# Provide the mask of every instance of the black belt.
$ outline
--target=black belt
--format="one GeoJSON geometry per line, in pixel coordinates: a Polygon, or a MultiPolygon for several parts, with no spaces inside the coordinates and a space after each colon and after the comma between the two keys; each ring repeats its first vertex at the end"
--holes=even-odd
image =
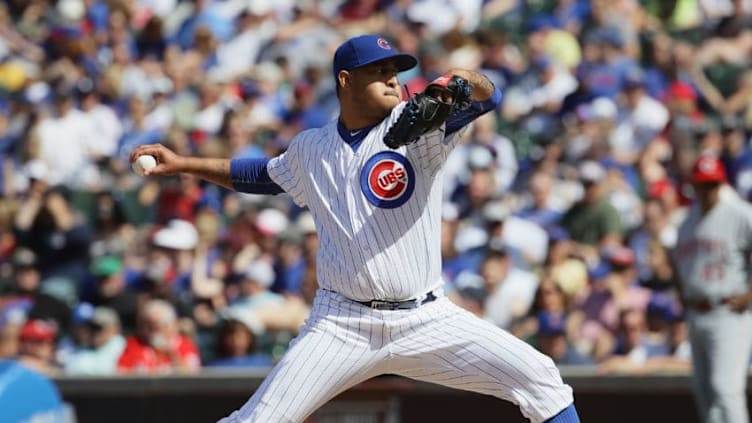
{"type": "Polygon", "coordinates": [[[433,301],[437,299],[437,297],[433,292],[429,292],[425,297],[418,299],[399,301],[374,300],[364,301],[350,300],[352,301],[370,308],[381,310],[397,310],[412,309],[433,301]]]}

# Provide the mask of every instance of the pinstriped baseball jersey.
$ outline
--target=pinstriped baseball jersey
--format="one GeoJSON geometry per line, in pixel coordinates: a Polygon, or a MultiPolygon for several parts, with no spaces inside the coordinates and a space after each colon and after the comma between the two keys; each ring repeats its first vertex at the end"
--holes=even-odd
{"type": "Polygon", "coordinates": [[[463,129],[445,137],[443,128],[423,136],[415,143],[393,150],[385,146],[383,138],[387,130],[399,116],[404,106],[404,102],[392,110],[391,115],[373,128],[356,149],[341,139],[335,121],[322,128],[304,131],[295,138],[285,153],[271,160],[267,167],[270,177],[288,193],[298,205],[308,207],[315,219],[319,236],[317,264],[319,285],[355,300],[405,300],[418,297],[441,285],[440,231],[435,229],[440,226],[442,164],[461,135],[463,129]]]}
{"type": "Polygon", "coordinates": [[[740,294],[748,291],[749,275],[749,259],[752,248],[752,207],[739,200],[728,199],[721,201],[705,215],[701,215],[699,208],[694,206],[679,229],[677,244],[674,254],[685,297],[697,300],[707,299],[716,301],[734,294],[740,294]]]}

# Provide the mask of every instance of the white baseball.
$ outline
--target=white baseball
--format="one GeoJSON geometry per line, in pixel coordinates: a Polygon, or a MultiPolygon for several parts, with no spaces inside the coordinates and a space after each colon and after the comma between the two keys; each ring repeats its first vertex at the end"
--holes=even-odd
{"type": "Polygon", "coordinates": [[[157,163],[156,158],[150,155],[140,155],[131,165],[132,169],[137,175],[142,176],[144,175],[144,171],[156,167],[157,163]]]}

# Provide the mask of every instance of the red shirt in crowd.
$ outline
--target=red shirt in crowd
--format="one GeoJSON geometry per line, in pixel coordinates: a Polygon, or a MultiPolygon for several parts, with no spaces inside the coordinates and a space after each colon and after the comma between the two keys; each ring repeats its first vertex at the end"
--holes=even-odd
{"type": "MultiPolygon", "coordinates": [[[[147,373],[151,374],[168,373],[178,369],[173,363],[173,361],[167,352],[158,350],[148,344],[144,343],[138,338],[134,336],[127,337],[126,346],[118,361],[118,370],[127,373],[147,373]]],[[[201,366],[199,353],[195,344],[190,338],[180,335],[176,340],[174,349],[182,361],[184,369],[191,370],[198,370],[201,366]]]]}

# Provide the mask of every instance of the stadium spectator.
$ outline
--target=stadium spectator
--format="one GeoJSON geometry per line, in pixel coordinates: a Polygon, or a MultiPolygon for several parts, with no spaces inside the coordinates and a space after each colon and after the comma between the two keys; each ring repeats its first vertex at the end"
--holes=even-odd
{"type": "Polygon", "coordinates": [[[641,372],[647,368],[648,360],[655,357],[662,357],[668,355],[667,345],[660,342],[654,342],[648,335],[644,312],[633,309],[626,309],[621,312],[619,328],[614,356],[610,357],[599,364],[597,369],[602,373],[628,373],[641,372]]]}
{"type": "Polygon", "coordinates": [[[555,195],[554,191],[555,177],[544,171],[537,171],[531,175],[528,183],[530,200],[528,205],[517,212],[516,215],[526,220],[537,224],[544,229],[557,225],[563,214],[564,208],[563,200],[555,195]]]}
{"type": "Polygon", "coordinates": [[[80,107],[93,135],[97,138],[96,143],[86,147],[92,156],[91,160],[97,163],[103,160],[107,160],[115,155],[117,151],[118,143],[123,132],[122,125],[117,116],[112,108],[102,103],[99,91],[95,85],[95,81],[87,77],[78,81],[74,88],[74,93],[80,107]]]}
{"type": "Polygon", "coordinates": [[[318,244],[318,237],[313,219],[310,213],[306,211],[298,215],[286,234],[287,240],[280,247],[280,258],[278,266],[280,270],[277,280],[272,288],[273,291],[282,293],[287,296],[303,297],[302,286],[306,269],[315,263],[318,244]]]}
{"type": "Polygon", "coordinates": [[[548,235],[545,230],[536,223],[511,215],[509,207],[499,202],[488,202],[484,208],[482,217],[485,222],[489,235],[489,245],[494,248],[503,248],[512,259],[513,265],[519,269],[531,271],[536,269],[543,264],[547,254],[548,244],[548,235]]]}
{"type": "Polygon", "coordinates": [[[584,192],[582,199],[570,207],[562,218],[561,224],[568,232],[572,240],[576,245],[579,254],[588,261],[592,261],[598,253],[598,249],[611,245],[619,245],[622,240],[622,224],[618,213],[605,197],[604,186],[603,182],[606,176],[606,172],[602,165],[593,161],[584,161],[580,166],[578,171],[580,180],[583,186],[584,192]]]}
{"type": "Polygon", "coordinates": [[[495,175],[495,159],[489,146],[478,144],[473,144],[468,152],[466,166],[468,170],[467,178],[462,185],[457,185],[450,198],[459,208],[459,218],[468,219],[482,222],[483,207],[498,196],[499,189],[495,175]]]}
{"type": "Polygon", "coordinates": [[[251,263],[248,267],[238,283],[239,287],[238,297],[231,302],[229,306],[251,310],[269,303],[279,303],[283,300],[280,295],[272,292],[268,289],[274,281],[275,275],[273,267],[262,258],[251,263]]]}
{"type": "Polygon", "coordinates": [[[78,292],[76,285],[86,273],[88,258],[88,252],[92,238],[91,226],[84,216],[73,208],[71,202],[72,190],[64,185],[57,185],[45,191],[37,190],[31,191],[21,205],[15,220],[15,233],[19,243],[31,249],[38,256],[38,266],[42,279],[57,278],[59,284],[68,286],[74,292],[78,292]]]}
{"type": "Polygon", "coordinates": [[[119,141],[117,152],[119,158],[123,160],[135,146],[145,143],[159,142],[166,133],[157,128],[147,126],[147,106],[143,97],[134,96],[129,99],[127,117],[123,124],[123,134],[119,141]]]}
{"type": "Polygon", "coordinates": [[[666,214],[662,204],[656,200],[648,199],[644,206],[644,221],[640,228],[630,236],[628,245],[635,252],[636,266],[641,285],[654,290],[665,290],[675,286],[675,276],[668,260],[668,250],[674,246],[677,235],[676,228],[670,225],[669,218],[666,214]]]}
{"type": "Polygon", "coordinates": [[[69,305],[56,296],[43,292],[41,275],[38,269],[39,261],[36,254],[27,248],[17,248],[12,258],[12,275],[13,283],[10,291],[3,295],[2,308],[5,313],[12,313],[14,309],[24,319],[40,319],[53,321],[64,331],[69,330],[71,309],[69,305]]]}
{"type": "Polygon", "coordinates": [[[616,130],[619,124],[618,107],[615,101],[603,96],[590,99],[586,99],[576,106],[574,110],[565,112],[574,121],[573,130],[567,133],[565,140],[566,147],[565,156],[568,162],[576,163],[584,160],[588,157],[598,159],[612,154],[618,157],[619,139],[614,135],[618,134],[616,130]]]}
{"type": "Polygon", "coordinates": [[[485,318],[485,302],[487,294],[483,278],[478,274],[468,271],[462,271],[454,280],[452,286],[453,290],[447,293],[448,297],[455,303],[479,317],[485,318]]]}
{"type": "Polygon", "coordinates": [[[72,188],[81,189],[95,183],[97,178],[94,166],[92,153],[97,149],[98,141],[90,121],[83,112],[75,107],[73,89],[59,82],[58,85],[52,88],[53,110],[52,114],[41,119],[35,129],[36,134],[39,140],[39,158],[50,168],[49,181],[54,185],[60,184],[72,188]]]}
{"type": "Polygon", "coordinates": [[[656,293],[652,297],[647,310],[647,327],[651,337],[658,342],[663,342],[667,347],[667,354],[663,356],[657,356],[648,359],[646,365],[650,370],[654,369],[660,371],[688,370],[691,366],[691,347],[689,342],[687,325],[684,320],[683,311],[678,300],[672,294],[662,293],[656,293]]]}
{"type": "Polygon", "coordinates": [[[125,347],[125,339],[121,334],[120,321],[116,311],[106,307],[96,307],[89,318],[80,323],[87,327],[91,332],[90,344],[81,346],[67,357],[62,370],[68,374],[105,375],[115,374],[118,360],[125,347]]]}
{"type": "Polygon", "coordinates": [[[591,271],[591,283],[584,296],[578,299],[577,308],[578,312],[582,313],[584,321],[581,330],[581,335],[592,340],[618,332],[620,314],[625,310],[635,310],[644,314],[650,298],[650,291],[636,283],[634,267],[634,256],[630,249],[623,247],[613,247],[606,251],[599,265],[591,271]]]}
{"type": "Polygon", "coordinates": [[[540,322],[539,318],[542,312],[548,315],[559,316],[563,322],[564,329],[571,331],[571,328],[566,328],[566,320],[571,307],[571,303],[567,298],[561,287],[555,280],[550,277],[544,277],[541,281],[537,288],[533,302],[527,313],[523,316],[515,320],[510,330],[514,335],[531,343],[534,344],[534,336],[539,329],[540,322]]]}
{"type": "Polygon", "coordinates": [[[240,312],[227,313],[220,324],[218,331],[217,350],[214,360],[205,365],[208,367],[231,368],[245,367],[268,368],[273,364],[271,355],[260,352],[258,333],[263,331],[263,327],[259,322],[255,321],[252,315],[240,312]]]}
{"type": "Polygon", "coordinates": [[[136,334],[126,338],[126,345],[117,362],[117,371],[123,373],[150,374],[183,373],[194,373],[200,369],[201,361],[197,347],[191,339],[179,333],[177,315],[173,305],[163,300],[150,300],[143,305],[138,314],[138,325],[136,334]]]}
{"type": "MultiPolygon", "coordinates": [[[[733,115],[722,117],[721,125],[723,149],[721,156],[728,173],[729,182],[738,193],[741,198],[748,201],[752,199],[752,182],[750,178],[752,167],[752,156],[749,149],[745,147],[746,139],[745,129],[740,117],[733,115]]],[[[751,79],[748,75],[747,79],[751,79]]]]}
{"type": "Polygon", "coordinates": [[[538,329],[535,336],[535,346],[542,352],[552,358],[557,365],[591,365],[595,363],[591,358],[578,352],[569,342],[566,336],[565,315],[555,313],[546,311],[540,311],[537,316],[538,324],[538,329]]]}
{"type": "Polygon", "coordinates": [[[130,244],[135,241],[134,225],[129,220],[124,202],[125,195],[107,189],[94,192],[89,220],[92,224],[93,236],[90,251],[91,255],[98,256],[123,254],[130,244]]]}
{"type": "Polygon", "coordinates": [[[278,260],[274,267],[276,276],[274,282],[270,288],[271,291],[280,293],[288,297],[293,296],[299,297],[301,284],[306,265],[306,261],[302,244],[304,235],[299,229],[297,224],[291,224],[288,228],[281,232],[279,236],[280,240],[278,256],[278,260]]]}
{"type": "Polygon", "coordinates": [[[513,183],[517,173],[518,167],[513,143],[507,138],[499,135],[496,130],[497,122],[495,115],[490,113],[482,116],[474,122],[473,133],[467,138],[467,142],[460,143],[450,154],[445,169],[445,184],[444,189],[446,193],[452,193],[458,185],[466,185],[470,177],[470,170],[468,164],[476,146],[487,147],[493,157],[494,165],[494,184],[499,190],[506,191],[513,183]]]}
{"type": "Polygon", "coordinates": [[[636,67],[628,71],[625,77],[625,101],[623,105],[621,123],[617,131],[620,131],[621,139],[625,141],[625,145],[619,146],[621,153],[626,155],[631,164],[635,161],[640,152],[664,130],[670,118],[668,108],[645,92],[645,75],[642,69],[636,67]]]}
{"type": "Polygon", "coordinates": [[[634,265],[635,260],[633,251],[626,247],[618,246],[607,249],[604,253],[604,258],[611,270],[609,277],[608,284],[610,295],[616,305],[620,310],[629,309],[636,309],[644,312],[647,308],[651,294],[650,290],[638,284],[637,275],[634,265]]]}
{"type": "Polygon", "coordinates": [[[486,298],[484,307],[486,319],[503,328],[508,329],[514,320],[526,314],[531,306],[539,282],[536,275],[528,271],[519,269],[513,266],[510,258],[504,250],[489,250],[481,265],[480,274],[483,278],[485,288],[488,294],[486,298]]]}
{"type": "Polygon", "coordinates": [[[148,297],[154,297],[166,299],[172,299],[175,294],[189,290],[195,252],[199,239],[197,230],[194,224],[189,221],[178,219],[171,219],[152,234],[150,239],[151,247],[148,252],[147,261],[139,280],[139,289],[148,297]]]}
{"type": "Polygon", "coordinates": [[[51,376],[57,375],[61,370],[55,356],[57,341],[59,336],[57,325],[54,321],[39,319],[28,319],[21,327],[19,334],[18,354],[16,358],[20,363],[38,372],[51,376]]]}
{"type": "Polygon", "coordinates": [[[87,324],[93,313],[94,306],[86,302],[80,302],[73,307],[72,314],[72,323],[68,334],[62,334],[58,343],[56,354],[58,360],[63,366],[67,362],[68,358],[73,352],[79,348],[91,345],[92,341],[92,332],[91,327],[87,324]]]}
{"type": "Polygon", "coordinates": [[[139,300],[136,293],[128,288],[125,281],[122,259],[117,256],[106,255],[95,259],[91,267],[92,285],[91,294],[81,297],[87,302],[95,306],[102,306],[115,310],[119,317],[118,327],[122,322],[122,328],[125,333],[130,334],[136,330],[136,317],[139,300]]]}
{"type": "Polygon", "coordinates": [[[549,240],[548,253],[545,262],[545,270],[562,290],[569,301],[582,296],[588,283],[588,269],[586,264],[582,258],[576,256],[575,251],[575,244],[571,242],[568,232],[559,226],[549,227],[548,234],[549,240]]]}
{"type": "Polygon", "coordinates": [[[196,224],[200,240],[196,249],[190,283],[190,290],[179,296],[176,301],[178,305],[186,310],[185,315],[181,320],[184,326],[190,326],[191,331],[195,333],[195,339],[203,360],[208,361],[213,357],[217,334],[217,326],[220,320],[220,314],[227,306],[225,281],[231,279],[230,266],[221,256],[216,244],[217,238],[216,215],[212,213],[202,214],[196,224]]]}
{"type": "Polygon", "coordinates": [[[607,262],[602,262],[597,266],[589,270],[588,275],[589,282],[586,290],[583,291],[581,296],[577,297],[571,317],[577,330],[573,337],[573,341],[577,349],[585,352],[597,361],[601,361],[612,354],[614,347],[614,334],[617,330],[618,320],[618,310],[613,305],[608,285],[608,280],[611,274],[611,269],[607,262]]]}
{"type": "Polygon", "coordinates": [[[441,245],[442,267],[442,273],[446,281],[452,281],[464,270],[477,270],[475,263],[468,263],[467,257],[464,257],[458,249],[455,241],[460,228],[459,210],[452,202],[445,202],[442,208],[442,230],[441,245]]]}
{"type": "Polygon", "coordinates": [[[299,298],[293,297],[286,297],[278,293],[272,292],[270,288],[275,278],[275,272],[272,266],[262,258],[258,258],[251,263],[238,283],[238,295],[229,303],[229,311],[236,313],[240,313],[244,315],[253,314],[261,323],[264,329],[268,328],[275,331],[288,331],[296,334],[302,324],[308,312],[308,305],[299,298]]]}

